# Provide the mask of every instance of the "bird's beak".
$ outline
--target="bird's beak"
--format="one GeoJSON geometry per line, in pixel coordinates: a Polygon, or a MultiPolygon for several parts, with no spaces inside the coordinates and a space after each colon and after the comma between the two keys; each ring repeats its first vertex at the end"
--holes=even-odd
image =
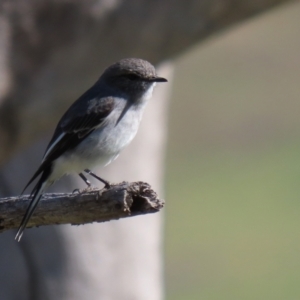
{"type": "Polygon", "coordinates": [[[151,82],[167,82],[167,79],[160,77],[153,77],[148,80],[151,82]]]}

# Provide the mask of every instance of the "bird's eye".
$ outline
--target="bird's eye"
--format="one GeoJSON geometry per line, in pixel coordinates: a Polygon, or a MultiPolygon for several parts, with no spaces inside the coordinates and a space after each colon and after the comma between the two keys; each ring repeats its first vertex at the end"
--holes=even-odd
{"type": "Polygon", "coordinates": [[[139,76],[135,74],[127,74],[126,77],[131,80],[138,80],[139,78],[139,76]]]}

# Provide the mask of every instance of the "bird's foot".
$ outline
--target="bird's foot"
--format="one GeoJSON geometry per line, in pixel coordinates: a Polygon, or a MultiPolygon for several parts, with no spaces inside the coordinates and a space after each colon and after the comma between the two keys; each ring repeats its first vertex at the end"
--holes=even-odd
{"type": "Polygon", "coordinates": [[[98,188],[91,186],[93,185],[90,185],[85,188],[81,189],[77,189],[73,190],[72,194],[80,194],[86,192],[92,191],[93,190],[98,188]]]}
{"type": "Polygon", "coordinates": [[[107,189],[111,188],[111,184],[109,182],[98,176],[88,169],[85,169],[84,171],[92,176],[103,183],[105,186],[103,187],[107,189]]]}
{"type": "Polygon", "coordinates": [[[74,193],[79,194],[82,192],[78,189],[78,188],[76,189],[74,189],[72,193],[72,194],[76,194],[74,193]]]}
{"type": "Polygon", "coordinates": [[[104,183],[103,181],[104,185],[104,188],[109,189],[111,188],[111,184],[107,181],[104,183]]]}

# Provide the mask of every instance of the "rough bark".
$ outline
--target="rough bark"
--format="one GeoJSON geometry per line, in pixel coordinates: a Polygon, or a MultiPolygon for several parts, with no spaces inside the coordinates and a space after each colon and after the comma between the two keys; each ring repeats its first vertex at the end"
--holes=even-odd
{"type": "MultiPolygon", "coordinates": [[[[69,194],[44,194],[35,212],[31,218],[27,227],[38,227],[44,225],[51,225],[66,224],[79,225],[96,222],[103,222],[145,214],[158,212],[163,206],[163,201],[157,198],[157,194],[152,190],[149,184],[142,182],[129,183],[123,182],[119,184],[114,184],[108,189],[96,189],[80,191],[69,194]]],[[[0,199],[0,232],[12,229],[18,228],[30,200],[30,196],[21,196],[0,199]]]]}

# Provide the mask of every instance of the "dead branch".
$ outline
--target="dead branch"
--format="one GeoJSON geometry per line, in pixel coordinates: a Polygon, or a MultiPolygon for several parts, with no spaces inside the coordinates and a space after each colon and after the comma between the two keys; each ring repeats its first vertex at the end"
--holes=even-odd
{"type": "MultiPolygon", "coordinates": [[[[113,185],[108,189],[93,189],[87,190],[77,193],[62,193],[44,194],[37,208],[29,222],[27,227],[33,227],[45,225],[62,224],[70,224],[77,225],[95,222],[102,222],[139,215],[158,212],[163,206],[164,202],[157,198],[157,194],[152,190],[149,184],[142,182],[135,182],[131,183],[125,182],[113,185]]],[[[11,229],[18,228],[30,200],[29,195],[26,196],[12,197],[0,199],[0,232],[11,229]]]]}

